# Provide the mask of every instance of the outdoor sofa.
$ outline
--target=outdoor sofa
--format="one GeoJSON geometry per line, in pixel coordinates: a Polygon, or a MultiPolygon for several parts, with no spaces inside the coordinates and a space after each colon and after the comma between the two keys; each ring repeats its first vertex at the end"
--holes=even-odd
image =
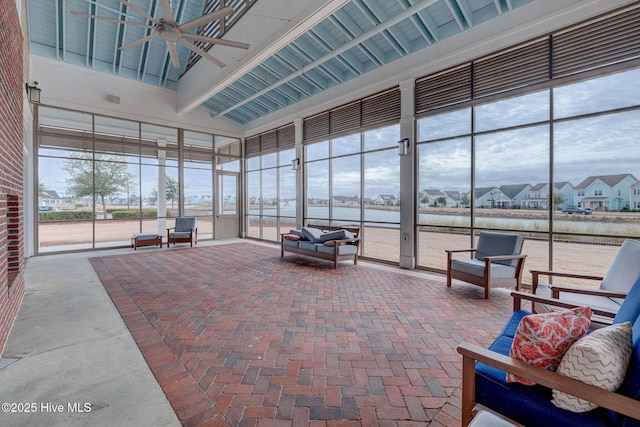
{"type": "Polygon", "coordinates": [[[360,228],[351,226],[334,226],[310,224],[300,230],[291,230],[287,233],[281,233],[281,257],[284,257],[285,252],[297,253],[301,255],[333,261],[335,269],[339,261],[346,260],[352,260],[356,266],[359,249],[360,239],[360,228]]]}

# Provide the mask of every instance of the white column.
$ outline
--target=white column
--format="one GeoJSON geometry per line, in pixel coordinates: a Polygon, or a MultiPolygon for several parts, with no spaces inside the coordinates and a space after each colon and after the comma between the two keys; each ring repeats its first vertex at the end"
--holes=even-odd
{"type": "Polygon", "coordinates": [[[160,148],[166,148],[167,141],[163,139],[157,139],[158,151],[158,171],[157,194],[157,202],[158,230],[158,234],[162,236],[165,234],[166,230],[166,157],[166,150],[160,148]]]}
{"type": "Polygon", "coordinates": [[[414,269],[416,264],[416,251],[415,220],[416,216],[415,197],[416,192],[415,185],[416,161],[415,114],[415,79],[400,82],[401,101],[400,139],[409,138],[409,149],[407,155],[400,158],[400,229],[400,255],[399,266],[403,268],[414,269]]]}

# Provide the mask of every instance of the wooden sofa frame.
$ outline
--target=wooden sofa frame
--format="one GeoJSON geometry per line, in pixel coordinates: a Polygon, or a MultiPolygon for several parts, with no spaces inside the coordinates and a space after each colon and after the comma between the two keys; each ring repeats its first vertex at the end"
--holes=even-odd
{"type": "Polygon", "coordinates": [[[280,233],[281,253],[281,257],[284,257],[284,251],[322,259],[333,261],[334,265],[334,269],[337,269],[338,262],[344,260],[349,260],[353,259],[355,265],[357,265],[358,253],[360,249],[360,228],[351,226],[335,226],[315,224],[309,224],[307,227],[319,229],[324,232],[335,231],[343,229],[348,231],[354,235],[354,238],[348,239],[335,240],[334,249],[334,253],[330,254],[310,251],[309,250],[286,246],[284,244],[284,236],[291,233],[280,233]],[[349,244],[357,246],[356,254],[348,254],[338,255],[339,246],[349,244]]]}
{"type": "MultiPolygon", "coordinates": [[[[635,419],[640,419],[640,406],[636,400],[580,381],[548,370],[539,368],[500,354],[471,343],[462,342],[456,351],[463,356],[462,367],[462,427],[468,426],[474,416],[475,402],[475,362],[479,361],[530,380],[543,386],[570,394],[635,419]]],[[[521,300],[527,300],[533,303],[543,303],[565,308],[577,307],[577,305],[548,298],[536,296],[532,294],[519,292],[512,292],[514,311],[521,309],[521,300]]],[[[594,314],[613,318],[615,313],[598,310],[593,310],[594,314]]]]}

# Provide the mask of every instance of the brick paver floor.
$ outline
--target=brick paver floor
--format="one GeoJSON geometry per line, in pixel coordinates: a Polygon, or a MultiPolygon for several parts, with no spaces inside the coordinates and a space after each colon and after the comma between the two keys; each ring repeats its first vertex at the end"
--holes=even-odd
{"type": "Polygon", "coordinates": [[[232,244],[92,258],[91,262],[181,422],[186,426],[460,426],[461,358],[454,349],[464,340],[487,346],[510,314],[511,301],[505,293],[497,291],[490,301],[482,299],[482,288],[460,284],[448,289],[440,279],[343,262],[336,271],[330,263],[297,256],[279,257],[279,249],[248,243],[232,244]]]}

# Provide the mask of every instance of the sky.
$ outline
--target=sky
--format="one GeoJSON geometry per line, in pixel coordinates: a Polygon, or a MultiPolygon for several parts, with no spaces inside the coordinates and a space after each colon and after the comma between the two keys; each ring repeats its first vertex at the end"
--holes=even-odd
{"type": "MultiPolygon", "coordinates": [[[[554,181],[569,181],[575,186],[589,176],[630,173],[640,180],[640,109],[628,109],[640,103],[640,69],[620,73],[553,89],[553,115],[557,120],[553,125],[554,162],[554,181]],[[564,120],[574,115],[588,115],[578,120],[564,120]],[[593,114],[614,109],[623,109],[610,114],[593,114]]],[[[550,113],[549,90],[477,106],[475,113],[476,187],[516,184],[534,184],[548,182],[551,126],[548,121],[550,113]]],[[[352,154],[360,150],[360,134],[339,138],[329,142],[312,144],[307,147],[306,183],[308,197],[326,197],[329,190],[329,153],[339,157],[332,161],[332,194],[344,196],[360,195],[360,181],[364,178],[364,197],[374,198],[381,194],[399,194],[400,163],[395,147],[399,137],[399,124],[363,133],[364,151],[375,150],[362,156],[352,154]]],[[[471,109],[466,109],[417,119],[418,151],[419,190],[429,189],[469,191],[471,159],[471,109]]],[[[66,184],[61,160],[40,158],[40,179],[47,187],[65,195],[66,184]]],[[[283,197],[292,192],[295,174],[289,167],[295,152],[292,148],[282,153],[263,156],[263,167],[281,165],[283,197]]],[[[211,195],[211,172],[185,170],[186,195],[211,195]]],[[[100,118],[95,121],[104,132],[122,128],[123,135],[136,134],[137,124],[117,119],[100,118]]],[[[174,129],[143,124],[143,136],[174,141],[174,129]]],[[[69,113],[63,126],[86,130],[88,114],[69,113]]],[[[273,170],[265,176],[265,197],[275,194],[276,176],[273,170]]],[[[144,171],[142,180],[145,191],[157,187],[155,173],[144,171]]],[[[194,144],[205,144],[209,135],[186,132],[194,144]]],[[[249,195],[258,194],[256,174],[249,181],[249,195]]],[[[50,119],[44,118],[40,123],[60,126],[63,121],[53,115],[50,119]]],[[[137,165],[132,164],[129,169],[137,175],[137,165]]],[[[177,169],[171,169],[171,174],[177,176],[177,169]]]]}

